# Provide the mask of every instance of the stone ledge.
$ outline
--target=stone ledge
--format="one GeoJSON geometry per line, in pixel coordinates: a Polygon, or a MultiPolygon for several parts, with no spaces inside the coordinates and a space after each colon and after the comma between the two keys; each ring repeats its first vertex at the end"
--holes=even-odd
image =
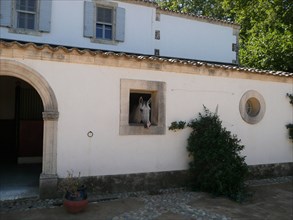
{"type": "Polygon", "coordinates": [[[249,168],[250,175],[249,175],[248,179],[260,179],[271,178],[287,176],[293,176],[293,162],[289,162],[287,163],[282,163],[268,164],[250,165],[249,168]]]}
{"type": "MultiPolygon", "coordinates": [[[[156,191],[162,189],[184,187],[187,185],[188,171],[185,170],[181,171],[172,171],[162,172],[140,173],[135,174],[115,175],[85,177],[82,178],[85,184],[89,189],[90,191],[94,191],[95,193],[108,194],[129,192],[146,191],[156,191]]],[[[59,184],[63,180],[59,179],[59,184]]]]}
{"type": "MultiPolygon", "coordinates": [[[[188,187],[189,174],[188,170],[182,170],[180,171],[174,171],[158,172],[116,175],[95,176],[89,177],[82,177],[82,179],[89,190],[99,194],[111,194],[116,193],[135,192],[142,191],[155,192],[164,189],[177,188],[184,187],[188,187]]],[[[275,164],[265,164],[249,166],[250,175],[247,180],[252,180],[281,177],[293,176],[293,163],[279,163],[275,164]]],[[[62,182],[63,178],[59,178],[58,183],[62,182]]]]}

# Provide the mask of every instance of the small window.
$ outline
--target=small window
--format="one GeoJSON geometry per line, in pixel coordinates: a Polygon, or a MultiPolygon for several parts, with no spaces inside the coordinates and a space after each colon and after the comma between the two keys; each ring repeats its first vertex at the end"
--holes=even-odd
{"type": "Polygon", "coordinates": [[[111,2],[103,1],[104,2],[96,1],[98,2],[84,1],[84,37],[87,37],[91,38],[91,42],[98,43],[111,44],[115,44],[119,42],[123,42],[125,35],[125,9],[117,6],[119,5],[115,2],[111,2]]]}
{"type": "Polygon", "coordinates": [[[237,44],[236,43],[232,43],[232,50],[233,52],[237,52],[238,51],[237,44]]]}
{"type": "Polygon", "coordinates": [[[160,50],[158,49],[154,49],[154,55],[156,56],[160,56],[160,50]]]}
{"type": "Polygon", "coordinates": [[[97,39],[101,39],[112,40],[113,32],[113,10],[108,8],[105,8],[97,7],[96,14],[96,37],[97,39]]]}
{"type": "Polygon", "coordinates": [[[36,19],[37,13],[37,0],[17,0],[16,3],[16,12],[17,28],[35,30],[37,17],[36,19]]]}
{"type": "Polygon", "coordinates": [[[260,103],[256,98],[252,97],[253,98],[249,98],[246,103],[245,106],[247,114],[251,117],[255,117],[259,114],[260,110],[261,106],[260,108],[260,103]]]}
{"type": "Polygon", "coordinates": [[[144,135],[161,134],[165,134],[165,83],[163,82],[136,80],[121,79],[121,87],[120,94],[121,92],[120,109],[120,127],[119,131],[120,135],[144,135]]]}
{"type": "Polygon", "coordinates": [[[156,12],[156,21],[160,21],[160,13],[158,12],[156,12]]]}
{"type": "Polygon", "coordinates": [[[157,30],[155,32],[155,39],[160,40],[160,32],[161,31],[157,30]]]}
{"type": "Polygon", "coordinates": [[[239,108],[242,119],[246,122],[250,124],[255,124],[261,121],[264,116],[265,110],[265,103],[264,99],[261,94],[256,91],[252,90],[248,90],[242,97],[240,101],[239,108]]]}

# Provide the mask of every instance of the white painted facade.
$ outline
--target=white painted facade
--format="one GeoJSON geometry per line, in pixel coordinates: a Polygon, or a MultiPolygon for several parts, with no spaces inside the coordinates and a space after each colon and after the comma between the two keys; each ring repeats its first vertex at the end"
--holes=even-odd
{"type": "MultiPolygon", "coordinates": [[[[50,32],[39,32],[32,34],[14,33],[13,28],[4,26],[0,27],[0,38],[5,39],[45,44],[62,45],[68,47],[88,48],[96,50],[106,50],[141,54],[154,55],[154,49],[160,50],[160,56],[171,57],[229,63],[237,62],[236,52],[232,51],[232,44],[237,44],[237,38],[239,26],[222,21],[215,21],[207,19],[202,19],[191,16],[168,12],[163,10],[157,9],[155,4],[139,3],[136,1],[113,1],[120,7],[125,9],[125,38],[123,42],[116,42],[113,44],[92,42],[90,38],[84,36],[84,4],[85,0],[76,0],[68,1],[52,0],[50,32]],[[155,39],[155,32],[160,30],[160,39],[155,39]],[[160,14],[160,21],[156,21],[156,13],[160,14]]],[[[98,3],[110,1],[92,1],[98,3]]]]}
{"type": "MultiPolygon", "coordinates": [[[[182,120],[189,121],[199,115],[204,105],[212,111],[217,109],[224,126],[240,139],[245,148],[242,154],[246,156],[246,161],[248,165],[293,163],[293,146],[288,137],[288,131],[285,126],[293,121],[292,108],[285,93],[292,93],[293,73],[272,72],[257,70],[248,70],[239,67],[183,60],[187,59],[226,63],[237,62],[237,54],[232,49],[232,43],[237,45],[238,25],[165,11],[157,8],[152,4],[129,0],[113,1],[117,7],[125,9],[125,33],[124,40],[105,44],[84,36],[84,0],[74,0],[66,1],[52,0],[50,31],[31,34],[19,32],[10,27],[0,26],[0,65],[0,120],[13,119],[14,87],[9,87],[5,77],[14,77],[12,81],[14,85],[18,79],[26,82],[38,92],[44,105],[43,120],[44,135],[43,142],[42,173],[40,177],[40,194],[56,192],[58,178],[65,178],[69,171],[80,172],[82,176],[101,176],[146,173],[154,173],[168,171],[183,171],[187,169],[189,160],[186,144],[190,132],[189,128],[176,132],[167,130],[171,122],[182,120]],[[155,97],[164,97],[158,108],[158,133],[145,135],[142,131],[127,134],[127,112],[128,105],[122,102],[130,99],[130,92],[125,96],[121,84],[123,80],[129,82],[128,88],[145,92],[153,82],[164,90],[159,96],[156,90],[155,97]],[[244,94],[249,91],[256,91],[264,98],[265,110],[263,118],[255,124],[250,124],[242,119],[239,105],[244,94]],[[132,80],[148,82],[141,88],[131,88],[132,80]],[[153,56],[155,48],[159,50],[161,57],[153,56]],[[160,39],[155,39],[155,32],[160,30],[160,39]],[[159,117],[163,108],[164,120],[159,117]],[[56,47],[44,46],[44,44],[58,45],[56,47]],[[7,42],[12,40],[31,43],[7,42]],[[162,57],[178,57],[178,60],[162,57]],[[121,123],[125,130],[121,133],[121,123]],[[122,104],[127,107],[122,111],[122,104]],[[118,53],[107,53],[115,50],[118,53]],[[163,102],[164,108],[160,107],[163,102]]],[[[98,0],[94,3],[106,3],[98,0]]]]}
{"type": "Polygon", "coordinates": [[[26,59],[13,59],[33,69],[44,77],[53,90],[57,99],[59,113],[57,141],[57,175],[64,178],[69,170],[81,171],[82,176],[93,176],[166,171],[183,170],[188,169],[188,155],[186,149],[186,142],[190,129],[175,132],[166,130],[165,135],[119,135],[120,95],[120,79],[128,79],[161,81],[166,83],[166,125],[169,126],[174,120],[191,120],[206,106],[213,112],[218,105],[218,113],[225,127],[240,138],[245,146],[243,153],[246,157],[246,161],[249,165],[293,162],[293,149],[285,125],[292,121],[292,110],[288,100],[284,94],[292,90],[292,85],[287,83],[202,75],[198,75],[202,69],[195,70],[193,74],[176,73],[172,72],[140,69],[111,67],[107,66],[67,63],[26,59]],[[264,117],[259,123],[252,125],[242,120],[239,110],[239,103],[242,96],[247,90],[256,90],[264,97],[266,104],[266,111],[264,117]],[[86,136],[89,131],[93,131],[93,137],[86,136]]]}

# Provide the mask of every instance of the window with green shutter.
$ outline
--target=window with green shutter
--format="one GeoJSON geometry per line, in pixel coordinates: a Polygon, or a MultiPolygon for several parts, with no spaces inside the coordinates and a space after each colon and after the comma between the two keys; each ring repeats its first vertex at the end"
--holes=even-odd
{"type": "Polygon", "coordinates": [[[118,7],[118,4],[112,2],[94,3],[89,1],[85,1],[84,6],[84,36],[92,39],[92,42],[110,44],[118,42],[123,42],[125,37],[125,9],[118,7]]]}

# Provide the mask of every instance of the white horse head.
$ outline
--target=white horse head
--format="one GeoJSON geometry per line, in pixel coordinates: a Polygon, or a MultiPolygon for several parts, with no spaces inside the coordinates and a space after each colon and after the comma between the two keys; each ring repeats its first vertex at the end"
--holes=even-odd
{"type": "Polygon", "coordinates": [[[150,117],[150,113],[151,107],[150,109],[151,97],[148,101],[144,101],[142,97],[139,98],[139,103],[138,107],[140,112],[141,117],[141,121],[144,125],[145,128],[149,128],[151,126],[150,117]]]}
{"type": "Polygon", "coordinates": [[[150,113],[151,107],[150,109],[151,98],[147,101],[143,100],[142,96],[141,98],[140,96],[138,104],[135,109],[134,107],[134,111],[131,115],[131,121],[135,123],[143,123],[145,128],[149,128],[151,126],[150,117],[150,113]]]}

